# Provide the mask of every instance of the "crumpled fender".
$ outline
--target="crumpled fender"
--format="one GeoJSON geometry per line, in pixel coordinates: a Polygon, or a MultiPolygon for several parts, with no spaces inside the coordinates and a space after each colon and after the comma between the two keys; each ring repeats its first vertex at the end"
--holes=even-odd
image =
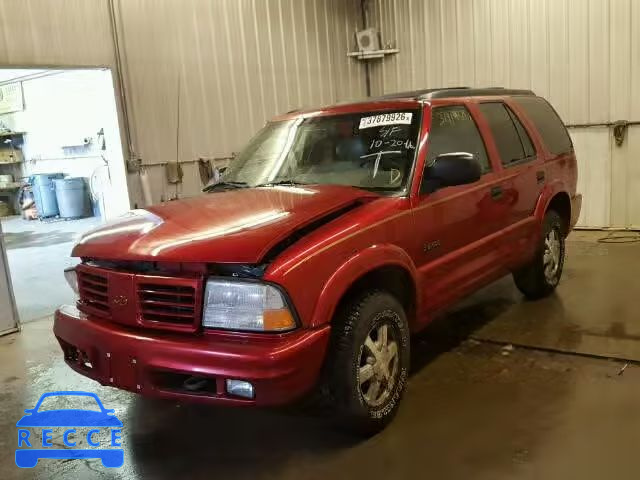
{"type": "MultiPolygon", "coordinates": [[[[317,326],[330,322],[337,306],[343,296],[354,282],[369,272],[381,267],[396,266],[403,268],[409,273],[414,283],[416,292],[420,292],[417,270],[410,256],[401,247],[389,244],[371,246],[356,253],[340,266],[327,281],[324,285],[316,303],[310,326],[317,326]]],[[[420,295],[416,295],[416,311],[420,311],[420,295]]]]}

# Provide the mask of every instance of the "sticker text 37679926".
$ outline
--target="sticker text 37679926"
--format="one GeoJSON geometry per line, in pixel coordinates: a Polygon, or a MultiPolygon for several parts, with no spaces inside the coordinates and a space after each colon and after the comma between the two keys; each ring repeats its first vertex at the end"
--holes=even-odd
{"type": "Polygon", "coordinates": [[[411,124],[413,114],[410,112],[396,112],[392,113],[388,113],[365,117],[361,118],[359,126],[359,129],[363,129],[382,126],[386,125],[411,124]]]}

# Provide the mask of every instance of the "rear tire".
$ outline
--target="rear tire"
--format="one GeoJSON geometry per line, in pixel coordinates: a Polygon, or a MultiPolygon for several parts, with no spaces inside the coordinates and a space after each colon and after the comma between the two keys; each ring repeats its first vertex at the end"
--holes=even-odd
{"type": "Polygon", "coordinates": [[[542,235],[535,256],[528,265],[513,273],[515,283],[519,290],[529,299],[534,300],[548,296],[555,290],[561,278],[565,256],[565,242],[566,234],[563,221],[557,212],[551,210],[546,213],[543,222],[542,235]]]}
{"type": "Polygon", "coordinates": [[[399,301],[389,293],[376,290],[359,295],[337,314],[332,325],[332,333],[326,373],[326,387],[331,408],[336,412],[340,426],[362,435],[373,435],[387,426],[396,413],[407,382],[410,362],[410,335],[405,311],[399,301]]]}

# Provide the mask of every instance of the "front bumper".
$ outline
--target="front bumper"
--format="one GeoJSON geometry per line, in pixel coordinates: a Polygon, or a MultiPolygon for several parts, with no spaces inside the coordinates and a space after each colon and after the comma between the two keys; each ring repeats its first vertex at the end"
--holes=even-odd
{"type": "Polygon", "coordinates": [[[101,319],[93,319],[71,306],[62,306],[55,314],[53,331],[64,352],[66,363],[76,371],[103,384],[151,396],[223,404],[250,405],[279,405],[291,403],[312,389],[316,383],[324,360],[329,337],[330,326],[309,330],[300,330],[280,335],[240,334],[215,332],[199,335],[135,330],[101,319]],[[227,395],[225,388],[226,379],[248,380],[254,387],[255,396],[252,400],[227,395]],[[204,386],[196,391],[185,388],[184,381],[193,376],[204,379],[204,386]]]}

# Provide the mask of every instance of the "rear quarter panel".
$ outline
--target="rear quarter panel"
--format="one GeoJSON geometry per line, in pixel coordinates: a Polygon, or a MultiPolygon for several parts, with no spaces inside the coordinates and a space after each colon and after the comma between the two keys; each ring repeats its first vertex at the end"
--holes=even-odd
{"type": "Polygon", "coordinates": [[[535,208],[534,214],[538,220],[542,220],[549,204],[553,197],[559,193],[563,192],[569,195],[571,200],[576,196],[578,173],[577,161],[574,148],[573,150],[564,154],[557,155],[549,151],[536,127],[523,109],[516,102],[510,101],[509,105],[517,114],[529,132],[535,144],[536,148],[542,155],[546,181],[535,208]]]}

